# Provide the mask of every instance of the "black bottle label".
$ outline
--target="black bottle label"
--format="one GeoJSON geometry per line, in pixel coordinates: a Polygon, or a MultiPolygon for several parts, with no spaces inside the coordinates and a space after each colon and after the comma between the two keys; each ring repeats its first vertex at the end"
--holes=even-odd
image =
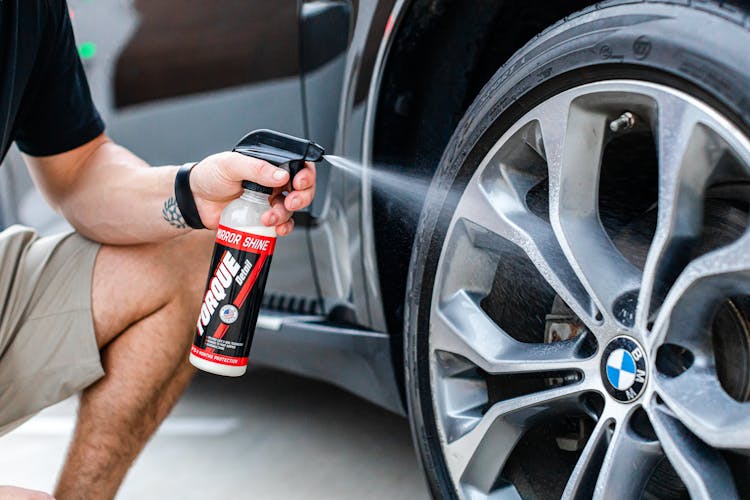
{"type": "Polygon", "coordinates": [[[197,324],[197,328],[191,352],[194,356],[219,364],[231,366],[247,366],[250,348],[275,244],[276,239],[244,232],[219,225],[206,291],[197,324]]]}

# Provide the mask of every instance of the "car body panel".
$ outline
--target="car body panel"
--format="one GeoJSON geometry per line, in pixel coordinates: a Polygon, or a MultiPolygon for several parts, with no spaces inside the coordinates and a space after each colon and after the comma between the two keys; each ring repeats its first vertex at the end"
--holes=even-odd
{"type": "MultiPolygon", "coordinates": [[[[205,2],[136,2],[71,0],[69,4],[78,43],[95,43],[95,54],[84,62],[92,93],[111,137],[153,165],[178,164],[230,148],[248,129],[271,128],[295,135],[308,135],[339,155],[360,155],[369,81],[391,2],[331,1],[285,2],[270,23],[257,13],[272,9],[278,3],[264,0],[247,1],[245,11],[229,0],[211,4],[224,13],[206,12],[205,2]],[[227,46],[221,41],[211,41],[211,34],[221,33],[215,25],[188,37],[201,17],[238,29],[237,15],[246,14],[248,31],[257,28],[262,37],[245,33],[232,37],[230,42],[260,45],[251,49],[227,46]],[[218,72],[186,84],[180,80],[205,71],[218,72]],[[327,32],[333,22],[337,29],[335,36],[327,32]],[[216,61],[205,55],[213,50],[217,53],[216,61]],[[236,66],[247,68],[238,74],[236,66]]],[[[320,190],[310,214],[297,218],[299,228],[278,244],[253,353],[255,361],[332,382],[384,407],[403,413],[403,405],[391,363],[389,338],[382,327],[373,332],[366,284],[362,245],[361,180],[326,171],[321,175],[320,190]],[[326,322],[328,313],[342,305],[356,313],[354,325],[326,322]],[[325,310],[307,307],[323,295],[325,310]]],[[[68,224],[48,207],[32,184],[18,152],[14,148],[0,170],[1,224],[21,223],[37,228],[43,235],[69,229],[68,224]]]]}
{"type": "MultiPolygon", "coordinates": [[[[371,219],[362,210],[362,201],[366,194],[366,177],[359,178],[337,170],[331,170],[326,190],[319,199],[321,217],[318,225],[310,229],[323,302],[328,311],[342,305],[351,309],[357,322],[378,331],[386,331],[379,289],[372,242],[364,236],[371,233],[371,219]]],[[[351,8],[354,15],[351,39],[346,55],[339,112],[336,127],[335,154],[364,164],[365,123],[368,116],[369,92],[379,53],[384,45],[384,37],[394,3],[393,1],[354,1],[351,8]]],[[[306,95],[306,103],[318,101],[309,91],[306,95]]]]}

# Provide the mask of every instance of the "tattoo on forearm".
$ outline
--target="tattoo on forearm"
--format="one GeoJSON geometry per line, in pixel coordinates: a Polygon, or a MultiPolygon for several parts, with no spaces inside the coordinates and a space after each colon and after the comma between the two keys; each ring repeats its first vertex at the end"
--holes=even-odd
{"type": "Polygon", "coordinates": [[[188,227],[178,207],[175,197],[169,197],[164,203],[162,211],[163,219],[171,225],[179,229],[182,229],[188,227]]]}

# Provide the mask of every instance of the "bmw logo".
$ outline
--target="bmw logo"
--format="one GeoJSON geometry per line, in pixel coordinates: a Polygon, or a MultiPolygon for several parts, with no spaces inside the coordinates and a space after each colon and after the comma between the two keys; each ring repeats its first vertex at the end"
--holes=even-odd
{"type": "Polygon", "coordinates": [[[607,346],[602,356],[601,371],[605,387],[609,394],[619,401],[624,402],[632,402],[641,395],[648,376],[645,352],[641,346],[631,338],[624,335],[613,339],[607,346]]]}
{"type": "Polygon", "coordinates": [[[232,324],[237,320],[238,316],[238,309],[234,305],[228,304],[223,306],[220,310],[220,318],[223,323],[228,324],[232,324]]]}

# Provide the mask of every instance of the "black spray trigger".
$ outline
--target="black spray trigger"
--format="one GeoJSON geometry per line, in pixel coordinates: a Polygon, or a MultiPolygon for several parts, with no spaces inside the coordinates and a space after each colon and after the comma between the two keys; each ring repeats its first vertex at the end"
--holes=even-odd
{"type": "Polygon", "coordinates": [[[296,176],[305,166],[305,161],[301,160],[293,160],[288,163],[288,169],[290,173],[290,180],[292,181],[296,176]]]}
{"type": "MultiPolygon", "coordinates": [[[[290,184],[294,178],[304,167],[304,161],[317,162],[321,160],[325,152],[321,146],[309,140],[296,137],[267,129],[261,129],[249,133],[238,142],[233,151],[249,156],[261,159],[286,170],[290,173],[290,184]]],[[[243,181],[244,188],[269,194],[274,190],[250,181],[243,181]]]]}

